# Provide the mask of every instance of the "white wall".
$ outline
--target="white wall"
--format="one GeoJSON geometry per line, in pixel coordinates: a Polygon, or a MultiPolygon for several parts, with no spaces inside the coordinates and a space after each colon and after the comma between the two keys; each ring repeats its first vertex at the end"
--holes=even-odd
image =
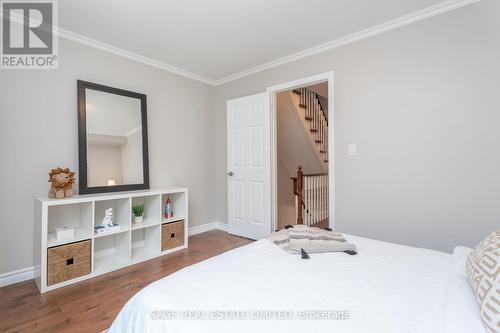
{"type": "Polygon", "coordinates": [[[55,166],[67,166],[76,171],[78,164],[77,133],[77,79],[94,82],[146,94],[148,99],[148,117],[150,174],[152,186],[181,185],[190,188],[190,225],[194,226],[211,222],[214,203],[213,188],[214,167],[213,162],[213,119],[211,110],[214,88],[210,86],[60,38],[59,69],[54,71],[37,70],[33,71],[0,70],[0,173],[2,177],[2,188],[0,192],[0,274],[32,266],[33,222],[33,199],[35,195],[46,195],[49,187],[47,172],[55,166]]]}
{"type": "Polygon", "coordinates": [[[265,91],[269,86],[332,70],[336,71],[335,94],[335,139],[336,225],[339,231],[400,243],[449,251],[457,244],[473,245],[500,225],[500,101],[498,95],[500,72],[500,2],[496,0],[484,0],[476,4],[334,50],[268,70],[224,85],[217,90],[215,143],[216,201],[216,219],[226,222],[226,100],[265,91]],[[358,144],[358,157],[347,157],[347,146],[350,142],[358,144]]]}
{"type": "Polygon", "coordinates": [[[126,168],[122,168],[123,163],[122,160],[122,147],[114,145],[88,144],[87,149],[87,176],[88,186],[106,186],[108,180],[112,179],[116,181],[117,184],[123,184],[123,173],[126,168]]]}

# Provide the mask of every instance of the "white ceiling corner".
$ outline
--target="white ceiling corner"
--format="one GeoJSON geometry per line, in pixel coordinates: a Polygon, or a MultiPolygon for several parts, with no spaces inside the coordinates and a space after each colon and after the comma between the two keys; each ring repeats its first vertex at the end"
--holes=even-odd
{"type": "Polygon", "coordinates": [[[98,0],[66,0],[59,3],[59,37],[80,43],[207,84],[217,86],[272,68],[358,41],[478,2],[479,0],[374,0],[310,0],[306,2],[298,0],[242,0],[235,2],[231,0],[156,1],[150,0],[141,1],[140,5],[133,0],[109,0],[105,2],[98,0]],[[308,22],[312,18],[317,19],[314,25],[300,24],[295,22],[308,22]]]}

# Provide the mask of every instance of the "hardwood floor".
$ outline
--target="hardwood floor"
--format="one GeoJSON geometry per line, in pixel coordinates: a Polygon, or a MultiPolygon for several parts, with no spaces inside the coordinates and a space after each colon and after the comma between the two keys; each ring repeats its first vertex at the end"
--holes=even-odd
{"type": "Polygon", "coordinates": [[[100,332],[108,328],[124,304],[136,293],[149,284],[182,268],[235,248],[248,244],[251,240],[231,235],[221,231],[210,231],[189,238],[189,248],[185,250],[122,269],[90,280],[43,294],[40,294],[33,280],[28,281],[5,287],[0,289],[0,332],[83,332],[87,333],[100,332]]]}

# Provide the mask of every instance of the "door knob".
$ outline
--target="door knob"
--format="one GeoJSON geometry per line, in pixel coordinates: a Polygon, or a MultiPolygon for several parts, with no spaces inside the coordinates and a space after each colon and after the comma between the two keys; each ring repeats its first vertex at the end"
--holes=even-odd
{"type": "Polygon", "coordinates": [[[233,176],[235,174],[231,171],[230,171],[226,174],[229,176],[233,176]]]}

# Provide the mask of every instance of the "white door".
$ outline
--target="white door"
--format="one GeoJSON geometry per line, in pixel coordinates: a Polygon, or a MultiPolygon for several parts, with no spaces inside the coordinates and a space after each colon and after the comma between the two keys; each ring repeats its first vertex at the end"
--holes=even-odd
{"type": "Polygon", "coordinates": [[[227,150],[228,154],[227,158],[228,164],[227,170],[228,186],[228,229],[229,233],[253,239],[265,238],[271,231],[271,216],[270,159],[270,107],[268,92],[227,101],[227,139],[228,145],[227,150]]]}

